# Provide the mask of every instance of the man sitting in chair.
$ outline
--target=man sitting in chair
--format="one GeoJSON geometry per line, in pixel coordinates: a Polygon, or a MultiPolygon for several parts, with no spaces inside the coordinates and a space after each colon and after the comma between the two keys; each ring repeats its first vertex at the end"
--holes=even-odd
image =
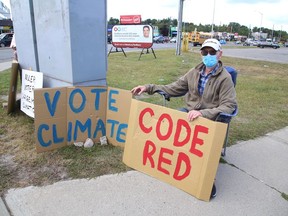
{"type": "MultiPolygon", "coordinates": [[[[186,107],[180,110],[188,112],[187,120],[192,121],[200,116],[213,120],[215,120],[221,112],[231,114],[237,108],[236,93],[231,76],[224,67],[220,59],[222,55],[222,47],[218,40],[214,39],[207,39],[202,45],[200,52],[202,58],[202,62],[190,70],[176,81],[170,84],[164,85],[157,85],[151,84],[141,85],[133,88],[131,91],[133,95],[139,95],[145,92],[149,94],[153,94],[159,91],[162,91],[173,97],[185,96],[186,107]]],[[[216,197],[216,188],[214,183],[211,194],[211,198],[216,197]]]]}

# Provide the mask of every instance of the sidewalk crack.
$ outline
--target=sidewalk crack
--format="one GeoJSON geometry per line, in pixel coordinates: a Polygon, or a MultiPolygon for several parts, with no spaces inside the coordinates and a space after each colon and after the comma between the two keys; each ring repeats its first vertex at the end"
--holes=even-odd
{"type": "Polygon", "coordinates": [[[257,177],[256,177],[249,173],[237,166],[233,164],[226,161],[225,159],[221,158],[220,161],[220,163],[226,164],[231,166],[231,167],[235,168],[249,176],[258,181],[262,183],[266,186],[274,190],[280,194],[281,194],[282,198],[284,198],[287,202],[288,200],[288,195],[283,192],[280,191],[276,188],[275,187],[268,184],[262,180],[257,177]]]}

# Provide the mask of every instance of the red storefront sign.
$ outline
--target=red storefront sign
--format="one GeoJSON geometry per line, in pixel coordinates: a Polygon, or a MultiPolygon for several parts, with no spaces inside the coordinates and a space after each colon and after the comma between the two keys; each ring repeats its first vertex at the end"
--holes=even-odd
{"type": "Polygon", "coordinates": [[[141,24],[141,15],[121,15],[120,18],[120,24],[141,24]]]}

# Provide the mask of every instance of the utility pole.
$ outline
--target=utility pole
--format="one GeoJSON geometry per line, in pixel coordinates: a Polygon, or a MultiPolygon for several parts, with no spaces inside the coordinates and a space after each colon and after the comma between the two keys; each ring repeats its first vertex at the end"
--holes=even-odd
{"type": "Polygon", "coordinates": [[[182,24],[183,8],[183,4],[184,0],[179,0],[179,6],[178,19],[177,32],[176,49],[176,55],[181,55],[181,45],[182,29],[182,24]]]}
{"type": "Polygon", "coordinates": [[[274,33],[274,25],[273,23],[272,34],[272,38],[271,38],[273,42],[274,40],[273,41],[274,33]]]}
{"type": "Polygon", "coordinates": [[[281,25],[280,38],[279,42],[280,41],[281,43],[281,38],[282,34],[281,36],[282,30],[282,25],[281,25]]]}

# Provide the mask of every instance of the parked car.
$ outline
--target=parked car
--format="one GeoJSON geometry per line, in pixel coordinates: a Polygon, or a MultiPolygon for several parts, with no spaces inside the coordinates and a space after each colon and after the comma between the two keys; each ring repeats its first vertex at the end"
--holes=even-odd
{"type": "Polygon", "coordinates": [[[166,43],[170,42],[170,38],[168,36],[164,36],[164,42],[166,43]]]}
{"type": "Polygon", "coordinates": [[[279,44],[272,42],[262,42],[258,44],[257,47],[263,48],[268,47],[274,48],[275,49],[280,48],[279,44]]]}
{"type": "Polygon", "coordinates": [[[222,43],[222,45],[227,43],[226,40],[222,39],[218,42],[220,42],[221,45],[222,43]]]}
{"type": "Polygon", "coordinates": [[[252,44],[254,46],[259,46],[257,45],[261,42],[259,41],[253,41],[252,44]]]}
{"type": "Polygon", "coordinates": [[[170,39],[170,43],[176,43],[177,39],[178,38],[174,37],[170,39]]]}
{"type": "Polygon", "coordinates": [[[159,37],[154,37],[153,40],[154,43],[164,43],[165,39],[163,36],[157,36],[159,37]]]}
{"type": "Polygon", "coordinates": [[[245,41],[243,44],[243,46],[250,46],[252,44],[249,42],[245,41]]]}
{"type": "Polygon", "coordinates": [[[110,45],[112,42],[112,35],[108,35],[107,37],[107,41],[110,45]]]}
{"type": "Polygon", "coordinates": [[[13,33],[3,33],[1,34],[0,35],[0,46],[3,47],[10,46],[13,36],[13,33]]]}
{"type": "Polygon", "coordinates": [[[243,44],[243,46],[249,46],[253,45],[253,40],[245,40],[243,44]]]}

